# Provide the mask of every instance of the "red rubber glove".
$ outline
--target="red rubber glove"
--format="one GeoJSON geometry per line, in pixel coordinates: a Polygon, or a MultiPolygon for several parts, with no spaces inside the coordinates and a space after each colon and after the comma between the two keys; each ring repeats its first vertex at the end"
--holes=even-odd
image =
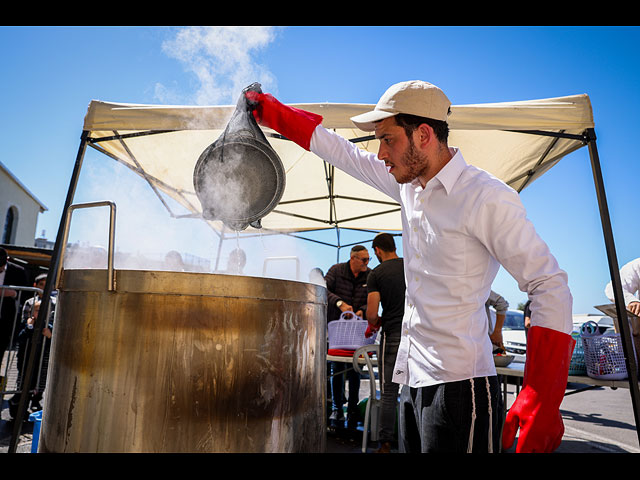
{"type": "Polygon", "coordinates": [[[516,449],[516,453],[551,453],[559,447],[564,431],[564,426],[559,409],[566,389],[568,372],[575,341],[570,335],[544,327],[536,326],[529,329],[527,340],[527,356],[524,373],[523,388],[507,414],[503,431],[502,443],[504,449],[511,448],[515,439],[516,431],[521,428],[516,449]]]}
{"type": "Polygon", "coordinates": [[[245,94],[248,100],[258,104],[253,113],[256,120],[259,124],[274,130],[305,149],[309,151],[311,137],[317,125],[322,122],[323,117],[314,113],[288,106],[283,104],[270,94],[266,94],[248,90],[245,94]]]}
{"type": "Polygon", "coordinates": [[[369,324],[364,334],[365,338],[369,338],[373,335],[378,331],[379,327],[371,326],[373,325],[369,324]]]}

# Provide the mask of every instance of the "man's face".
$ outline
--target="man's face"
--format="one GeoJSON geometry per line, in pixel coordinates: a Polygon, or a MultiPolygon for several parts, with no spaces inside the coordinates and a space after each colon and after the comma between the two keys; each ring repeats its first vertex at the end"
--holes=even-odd
{"type": "Polygon", "coordinates": [[[380,141],[378,157],[385,162],[390,174],[392,174],[398,183],[409,183],[418,177],[426,168],[428,160],[425,154],[417,150],[413,141],[413,135],[407,138],[404,128],[397,125],[394,116],[376,123],[375,135],[380,141]]]}
{"type": "Polygon", "coordinates": [[[350,259],[350,265],[353,272],[359,272],[357,273],[366,272],[370,258],[368,251],[366,249],[361,251],[355,252],[352,253],[350,259]]]}

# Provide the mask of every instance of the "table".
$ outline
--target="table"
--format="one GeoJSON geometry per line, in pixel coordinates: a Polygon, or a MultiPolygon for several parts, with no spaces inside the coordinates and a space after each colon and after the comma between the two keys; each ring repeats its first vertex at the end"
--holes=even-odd
{"type": "MultiPolygon", "coordinates": [[[[568,375],[567,383],[575,383],[587,385],[586,387],[565,393],[565,396],[600,387],[621,388],[629,388],[629,379],[617,380],[596,379],[585,375],[568,375]]],[[[521,380],[524,376],[524,363],[514,362],[505,367],[496,367],[497,374],[502,375],[503,385],[503,403],[506,408],[507,402],[507,382],[509,377],[514,377],[518,379],[516,386],[516,395],[519,393],[521,380]]]]}
{"type": "MultiPolygon", "coordinates": [[[[342,356],[328,355],[328,353],[326,357],[327,361],[331,361],[347,363],[353,363],[353,357],[351,356],[342,356]]],[[[377,356],[372,357],[371,359],[374,366],[377,366],[377,356]]],[[[365,364],[365,359],[360,357],[358,360],[358,363],[363,364],[365,364]]]]}

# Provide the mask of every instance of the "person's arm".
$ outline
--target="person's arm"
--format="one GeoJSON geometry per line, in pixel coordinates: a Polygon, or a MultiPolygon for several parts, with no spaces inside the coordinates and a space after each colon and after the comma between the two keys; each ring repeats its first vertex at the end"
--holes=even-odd
{"type": "Polygon", "coordinates": [[[490,335],[491,343],[504,350],[503,338],[502,331],[503,326],[506,315],[504,313],[500,314],[496,313],[496,320],[493,332],[490,335]]]}
{"type": "Polygon", "coordinates": [[[487,188],[479,198],[475,208],[467,213],[469,217],[470,233],[480,241],[490,253],[517,282],[520,290],[527,293],[531,304],[530,309],[536,312],[531,325],[549,328],[570,335],[573,329],[572,308],[572,298],[568,285],[568,276],[560,267],[546,244],[540,237],[529,219],[518,195],[515,191],[502,185],[502,188],[487,188]]]}
{"type": "Polygon", "coordinates": [[[16,298],[17,296],[17,291],[3,286],[0,286],[0,291],[1,289],[0,295],[5,297],[12,298],[16,298]]]}
{"type": "Polygon", "coordinates": [[[328,163],[342,170],[358,180],[373,187],[399,202],[401,202],[399,184],[389,172],[383,161],[378,159],[377,154],[363,150],[354,143],[332,131],[320,126],[314,131],[311,141],[311,151],[328,163]]]}
{"type": "Polygon", "coordinates": [[[356,144],[325,128],[321,124],[323,119],[320,115],[283,104],[270,94],[248,91],[246,95],[250,102],[256,105],[254,112],[254,116],[260,125],[273,129],[306,150],[315,154],[330,164],[339,168],[354,177],[378,189],[395,200],[400,202],[399,193],[399,187],[393,176],[389,174],[384,162],[378,159],[376,154],[361,149],[356,144]]]}
{"type": "Polygon", "coordinates": [[[493,344],[503,349],[504,349],[502,331],[506,315],[509,305],[508,301],[500,295],[492,290],[490,293],[487,303],[495,309],[496,313],[496,320],[493,331],[490,334],[490,338],[493,344]]]}
{"type": "MultiPolygon", "coordinates": [[[[640,302],[635,295],[640,286],[640,259],[637,259],[624,265],[620,270],[620,277],[624,302],[628,310],[636,315],[640,315],[640,302]]],[[[615,301],[612,284],[610,281],[605,288],[605,294],[612,303],[615,303],[615,301]]]]}
{"type": "Polygon", "coordinates": [[[380,294],[376,291],[368,293],[367,302],[367,319],[369,323],[372,327],[379,328],[381,319],[378,315],[379,306],[380,302],[380,294]]]}
{"type": "Polygon", "coordinates": [[[338,307],[337,303],[342,300],[340,296],[335,293],[338,271],[338,265],[333,265],[328,271],[325,276],[325,280],[327,291],[327,302],[329,305],[333,305],[339,308],[341,312],[349,311],[353,311],[353,307],[345,302],[343,300],[341,305],[338,307]]]}
{"type": "Polygon", "coordinates": [[[532,302],[531,309],[536,312],[527,337],[527,352],[522,389],[507,414],[503,430],[502,444],[505,449],[510,448],[515,440],[516,432],[520,430],[516,452],[552,452],[559,446],[564,432],[564,427],[559,409],[566,389],[569,366],[575,342],[570,334],[572,330],[572,299],[565,272],[559,268],[557,262],[526,216],[526,212],[516,192],[511,189],[498,188],[486,191],[477,208],[470,212],[474,220],[471,224],[476,236],[489,251],[516,280],[521,290],[527,292],[532,302]]]}

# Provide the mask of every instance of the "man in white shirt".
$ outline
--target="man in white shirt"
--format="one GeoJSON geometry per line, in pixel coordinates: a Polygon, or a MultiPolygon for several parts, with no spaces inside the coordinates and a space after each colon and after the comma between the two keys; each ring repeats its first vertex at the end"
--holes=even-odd
{"type": "MultiPolygon", "coordinates": [[[[640,257],[624,265],[620,270],[620,278],[622,286],[622,291],[625,305],[630,312],[637,316],[640,316],[640,301],[636,295],[640,289],[640,257]]],[[[605,288],[605,294],[610,301],[615,303],[613,288],[610,281],[605,288]]]]}
{"type": "MultiPolygon", "coordinates": [[[[627,310],[634,315],[632,316],[628,315],[634,344],[636,352],[640,351],[640,322],[638,318],[640,315],[640,300],[637,295],[640,291],[640,257],[624,265],[620,270],[620,277],[624,302],[627,310]]],[[[605,288],[605,294],[612,303],[615,303],[613,287],[610,281],[605,288]]]]}
{"type": "Polygon", "coordinates": [[[499,391],[484,305],[500,265],[510,272],[532,301],[536,322],[530,333],[523,389],[510,411],[504,427],[503,447],[510,448],[520,427],[517,451],[553,451],[558,447],[564,431],[559,406],[565,391],[569,363],[575,341],[570,337],[572,300],[566,277],[528,219],[517,193],[490,174],[466,163],[459,149],[447,146],[449,101],[440,89],[426,82],[410,81],[391,86],[372,111],[351,119],[362,131],[374,131],[381,144],[377,155],[364,151],[347,140],[321,126],[322,116],[283,105],[270,95],[250,91],[246,96],[257,105],[254,114],[261,124],[271,128],[354,177],[382,191],[401,204],[407,298],[401,336],[393,380],[403,385],[400,433],[401,451],[497,451],[500,412],[496,411],[499,391]],[[451,423],[447,420],[454,409],[460,421],[451,423]]]}

